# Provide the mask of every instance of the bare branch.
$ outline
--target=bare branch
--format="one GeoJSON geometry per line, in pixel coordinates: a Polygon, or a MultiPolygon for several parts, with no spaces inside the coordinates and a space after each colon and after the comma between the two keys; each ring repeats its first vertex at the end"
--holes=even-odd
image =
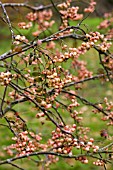
{"type": "MultiPolygon", "coordinates": [[[[41,5],[37,6],[39,7],[28,5],[30,4],[24,3],[4,3],[3,5],[6,7],[19,7],[17,8],[24,7],[34,11],[39,11],[47,9],[52,7],[54,5],[50,4],[45,6],[41,5]]],[[[58,3],[55,3],[56,6],[58,3]]]]}
{"type": "Polygon", "coordinates": [[[14,34],[10,20],[4,5],[0,0],[0,5],[6,18],[7,23],[9,27],[12,37],[12,44],[14,40],[14,34]]]}

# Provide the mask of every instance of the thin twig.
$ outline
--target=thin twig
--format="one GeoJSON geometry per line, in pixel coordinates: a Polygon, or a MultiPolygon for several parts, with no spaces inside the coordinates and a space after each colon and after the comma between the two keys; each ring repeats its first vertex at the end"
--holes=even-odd
{"type": "Polygon", "coordinates": [[[11,165],[13,165],[11,166],[18,168],[16,169],[24,170],[26,170],[13,163],[9,162],[7,163],[11,165]]]}
{"type": "MultiPolygon", "coordinates": [[[[79,81],[73,82],[67,84],[62,88],[66,88],[74,85],[83,83],[88,81],[97,79],[102,78],[106,76],[106,74],[100,74],[98,75],[89,77],[79,81]]],[[[111,75],[111,73],[108,74],[111,75]]]]}
{"type": "Polygon", "coordinates": [[[11,33],[12,39],[12,44],[14,40],[14,34],[10,20],[6,10],[3,3],[0,1],[0,5],[2,8],[4,14],[6,18],[7,23],[9,27],[9,29],[11,33]]]}
{"type": "MultiPolygon", "coordinates": [[[[3,5],[6,7],[19,7],[17,8],[24,7],[34,11],[39,11],[47,9],[52,7],[54,5],[50,4],[45,6],[44,5],[40,5],[36,7],[37,6],[33,6],[26,4],[28,3],[4,3],[3,5]]],[[[55,3],[56,6],[58,3],[55,3]]]]}
{"type": "Polygon", "coordinates": [[[6,86],[4,92],[2,100],[0,107],[0,114],[3,114],[3,107],[6,94],[7,88],[9,86],[6,86]]]}

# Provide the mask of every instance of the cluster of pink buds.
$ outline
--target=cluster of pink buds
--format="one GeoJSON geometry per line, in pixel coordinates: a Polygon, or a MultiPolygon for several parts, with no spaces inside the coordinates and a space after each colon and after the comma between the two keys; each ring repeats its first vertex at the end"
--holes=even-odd
{"type": "Polygon", "coordinates": [[[113,28],[111,28],[108,32],[106,36],[107,39],[110,40],[113,38],[113,28]]]}
{"type": "Polygon", "coordinates": [[[50,164],[55,163],[60,159],[54,155],[48,155],[47,158],[48,159],[43,161],[46,162],[45,167],[48,167],[50,164]]]}
{"type": "Polygon", "coordinates": [[[22,42],[28,43],[28,41],[25,36],[17,35],[15,36],[15,40],[13,44],[16,44],[17,45],[21,43],[22,42]]]}
{"type": "Polygon", "coordinates": [[[104,13],[104,18],[108,18],[112,17],[112,13],[108,12],[106,13],[104,13]]]}
{"type": "Polygon", "coordinates": [[[82,150],[87,152],[88,151],[93,150],[93,152],[98,152],[99,148],[99,146],[95,145],[94,144],[94,139],[92,138],[89,139],[89,141],[86,141],[85,138],[84,138],[80,140],[79,140],[75,138],[74,140],[73,138],[73,146],[77,148],[78,149],[82,149],[82,150]]]}
{"type": "Polygon", "coordinates": [[[9,84],[10,83],[12,79],[12,75],[11,72],[7,71],[8,72],[1,72],[0,75],[0,83],[1,85],[5,85],[5,86],[9,84]]]}
{"type": "Polygon", "coordinates": [[[99,45],[98,45],[101,51],[105,52],[111,47],[112,43],[113,42],[107,42],[107,39],[103,39],[105,40],[99,45]]]}
{"type": "Polygon", "coordinates": [[[64,54],[60,53],[54,56],[53,58],[53,62],[56,62],[54,63],[58,62],[62,63],[64,61],[70,58],[72,56],[68,53],[70,52],[65,52],[64,54]]]}
{"type": "Polygon", "coordinates": [[[27,14],[26,18],[30,21],[31,21],[31,22],[36,20],[38,16],[39,15],[35,12],[36,13],[31,12],[27,14]]]}
{"type": "Polygon", "coordinates": [[[89,2],[89,7],[84,9],[84,13],[85,12],[91,13],[94,12],[96,4],[97,3],[93,0],[91,0],[90,4],[89,2]]]}
{"type": "Polygon", "coordinates": [[[94,42],[95,43],[99,40],[104,40],[104,35],[99,33],[100,32],[95,31],[97,32],[91,32],[88,34],[86,34],[86,38],[87,38],[89,42],[94,42]]]}
{"type": "Polygon", "coordinates": [[[86,164],[88,163],[88,160],[86,156],[81,156],[75,159],[81,162],[81,163],[86,164]]]}
{"type": "Polygon", "coordinates": [[[58,72],[61,68],[61,67],[60,65],[57,69],[55,68],[51,70],[45,70],[44,69],[43,74],[45,74],[47,78],[49,88],[50,87],[54,87],[56,89],[60,89],[67,83],[71,82],[72,80],[72,75],[66,75],[68,76],[61,79],[58,73],[58,72]]]}
{"type": "Polygon", "coordinates": [[[52,41],[51,41],[47,43],[46,48],[49,49],[54,49],[56,44],[52,41]]]}
{"type": "Polygon", "coordinates": [[[97,44],[97,48],[98,46],[100,50],[105,52],[109,49],[112,44],[111,42],[107,42],[107,38],[105,38],[103,34],[101,34],[98,32],[90,32],[90,34],[86,34],[86,37],[88,41],[87,42],[83,42],[81,47],[85,50],[84,51],[88,50],[95,45],[96,45],[97,41],[100,40],[103,42],[99,44],[97,44]]]}
{"type": "Polygon", "coordinates": [[[78,14],[79,7],[70,7],[71,3],[70,5],[71,0],[66,0],[68,1],[64,2],[63,3],[58,5],[58,7],[60,10],[58,11],[62,14],[61,15],[63,21],[61,22],[63,22],[61,27],[59,28],[61,29],[66,28],[68,25],[68,19],[74,20],[78,20],[82,19],[83,15],[82,14],[78,14]]]}
{"type": "Polygon", "coordinates": [[[108,98],[106,97],[105,96],[104,101],[106,105],[106,109],[107,111],[111,111],[112,108],[113,110],[113,102],[109,101],[111,102],[108,102],[108,98]]]}
{"type": "Polygon", "coordinates": [[[47,10],[40,11],[37,13],[37,17],[40,21],[41,22],[45,21],[43,20],[49,21],[51,18],[53,14],[51,9],[47,10]]]}
{"type": "MultiPolygon", "coordinates": [[[[51,104],[46,102],[47,101],[42,100],[40,104],[41,106],[47,109],[49,109],[53,106],[51,104]]],[[[43,114],[42,113],[42,115],[43,115],[43,114]]]]}
{"type": "MultiPolygon", "coordinates": [[[[101,61],[103,61],[103,65],[104,63],[109,70],[113,70],[113,62],[112,58],[109,57],[111,56],[107,56],[101,61]]],[[[113,79],[113,75],[110,75],[110,78],[113,79]]],[[[111,42],[110,44],[107,45],[111,46],[111,42]]]]}
{"type": "Polygon", "coordinates": [[[67,154],[71,153],[72,149],[72,145],[73,139],[71,135],[71,133],[72,133],[74,132],[76,128],[76,124],[73,124],[72,127],[68,125],[64,126],[63,130],[65,131],[63,133],[60,128],[56,128],[56,130],[54,131],[52,131],[52,138],[51,142],[50,142],[54,149],[52,150],[55,152],[67,154]]]}
{"type": "Polygon", "coordinates": [[[111,24],[111,22],[110,21],[106,19],[107,20],[105,20],[102,22],[100,24],[97,28],[99,29],[108,28],[111,24]]]}
{"type": "Polygon", "coordinates": [[[68,107],[69,110],[73,108],[74,107],[78,107],[80,104],[75,100],[77,99],[73,99],[71,100],[72,102],[68,107]]]}
{"type": "MultiPolygon", "coordinates": [[[[53,56],[53,57],[52,61],[56,63],[57,62],[63,63],[62,62],[67,60],[69,60],[67,59],[72,58],[73,60],[73,58],[77,59],[80,55],[86,53],[87,52],[87,48],[91,48],[90,47],[88,43],[90,42],[87,43],[83,42],[82,45],[77,48],[73,48],[71,47],[68,49],[70,50],[63,53],[57,53],[57,55],[53,56]]],[[[67,46],[68,45],[64,45],[63,47],[62,45],[62,50],[66,50],[67,46]]]]}
{"type": "Polygon", "coordinates": [[[92,76],[92,72],[88,70],[87,71],[86,64],[84,61],[77,60],[75,57],[72,63],[72,66],[75,68],[78,73],[78,78],[79,80],[83,79],[87,77],[91,77],[92,76]]]}
{"type": "Polygon", "coordinates": [[[113,19],[112,13],[105,13],[104,16],[105,19],[103,20],[97,28],[100,29],[107,28],[112,25],[113,19]]]}
{"type": "Polygon", "coordinates": [[[50,8],[49,10],[45,10],[36,12],[35,13],[31,12],[27,14],[26,18],[31,22],[36,21],[38,25],[38,30],[37,31],[32,33],[34,35],[32,36],[37,36],[43,31],[51,27],[52,27],[52,26],[54,23],[53,19],[52,21],[51,18],[53,14],[52,15],[52,11],[50,8]]]}
{"type": "MultiPolygon", "coordinates": [[[[110,101],[110,102],[108,102],[108,98],[107,97],[104,98],[105,109],[107,111],[108,115],[105,115],[101,118],[103,121],[107,121],[108,122],[107,124],[109,127],[110,125],[113,126],[113,102],[110,101]],[[109,122],[108,121],[109,121],[109,122]]],[[[107,138],[108,134],[104,134],[104,137],[106,135],[107,138]]],[[[103,131],[106,132],[106,131],[103,131]]]]}
{"type": "MultiPolygon", "coordinates": [[[[107,97],[105,97],[103,103],[104,104],[98,104],[99,109],[103,110],[101,111],[105,110],[106,111],[106,115],[103,115],[101,119],[101,120],[106,121],[107,121],[107,125],[110,126],[110,125],[113,126],[113,102],[109,101],[111,102],[109,102],[107,97]]],[[[105,138],[109,136],[108,135],[107,131],[103,130],[102,129],[101,136],[104,136],[105,138]]],[[[94,113],[98,113],[101,112],[97,109],[93,110],[94,113]]]]}
{"type": "Polygon", "coordinates": [[[24,23],[26,22],[20,22],[19,24],[18,22],[18,27],[22,29],[28,29],[32,27],[32,22],[24,23]]]}
{"type": "Polygon", "coordinates": [[[6,149],[8,152],[9,153],[13,153],[12,150],[16,150],[17,152],[17,156],[21,156],[27,154],[29,154],[33,152],[43,148],[45,151],[47,147],[48,146],[40,143],[40,142],[42,139],[41,134],[34,134],[33,132],[29,132],[29,133],[26,131],[23,132],[19,133],[18,136],[12,138],[16,143],[11,145],[6,148],[6,149]]]}
{"type": "Polygon", "coordinates": [[[83,117],[79,116],[83,113],[76,111],[78,110],[75,110],[71,113],[71,117],[78,122],[82,121],[83,119],[83,117]]]}
{"type": "Polygon", "coordinates": [[[66,9],[70,7],[70,4],[72,0],[67,0],[67,1],[62,3],[56,6],[59,7],[61,9],[66,9]]]}
{"type": "Polygon", "coordinates": [[[14,90],[10,92],[9,92],[8,96],[12,99],[23,99],[24,97],[15,92],[15,90],[14,90]]]}
{"type": "Polygon", "coordinates": [[[68,13],[68,17],[72,20],[79,20],[83,18],[83,14],[78,14],[79,7],[72,7],[67,9],[69,10],[67,11],[68,13]]]}
{"type": "Polygon", "coordinates": [[[93,162],[94,165],[99,166],[104,166],[105,164],[106,163],[102,160],[100,160],[98,159],[97,161],[93,162]]]}
{"type": "Polygon", "coordinates": [[[45,116],[44,112],[40,112],[36,114],[36,118],[44,117],[45,116]]]}

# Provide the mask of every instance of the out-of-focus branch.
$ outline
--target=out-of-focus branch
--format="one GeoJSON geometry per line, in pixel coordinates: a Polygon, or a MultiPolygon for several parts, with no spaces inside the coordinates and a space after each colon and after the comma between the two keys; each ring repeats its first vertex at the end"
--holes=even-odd
{"type": "Polygon", "coordinates": [[[12,43],[14,39],[14,33],[12,27],[12,25],[10,21],[9,17],[5,8],[4,4],[0,1],[0,5],[6,18],[6,23],[8,24],[12,37],[12,43]]]}
{"type": "Polygon", "coordinates": [[[7,164],[14,166],[12,167],[17,167],[15,168],[22,170],[26,170],[22,168],[15,164],[11,162],[10,162],[7,164]]]}
{"type": "MultiPolygon", "coordinates": [[[[34,11],[38,11],[50,8],[54,5],[50,4],[45,6],[43,5],[36,6],[38,7],[30,5],[26,3],[4,3],[2,4],[6,7],[12,7],[12,8],[16,7],[21,8],[19,7],[24,7],[34,11]]],[[[58,3],[55,3],[56,6],[58,3]]]]}

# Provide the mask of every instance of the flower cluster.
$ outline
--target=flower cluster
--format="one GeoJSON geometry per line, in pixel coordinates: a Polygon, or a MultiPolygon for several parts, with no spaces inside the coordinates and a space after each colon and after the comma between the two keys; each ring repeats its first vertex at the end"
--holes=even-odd
{"type": "Polygon", "coordinates": [[[13,154],[13,150],[16,150],[17,152],[17,156],[21,156],[27,154],[29,154],[35,151],[37,151],[43,148],[43,150],[46,150],[47,149],[47,145],[45,143],[45,145],[40,143],[40,142],[42,139],[41,134],[34,134],[33,132],[29,132],[26,131],[19,133],[17,136],[12,138],[15,142],[15,144],[13,144],[6,148],[7,152],[11,155],[13,154]]]}
{"type": "Polygon", "coordinates": [[[84,12],[91,13],[93,13],[95,9],[96,3],[94,0],[91,0],[90,4],[89,2],[89,7],[84,9],[84,12]]]}
{"type": "Polygon", "coordinates": [[[97,28],[99,29],[103,29],[108,28],[111,26],[112,26],[113,19],[112,14],[113,13],[105,13],[104,15],[104,19],[99,25],[97,28]]]}
{"type": "MultiPolygon", "coordinates": [[[[63,129],[64,130],[66,131],[62,131],[59,127],[58,129],[57,127],[55,131],[52,131],[52,137],[51,141],[49,138],[48,144],[52,146],[53,146],[53,151],[61,154],[69,154],[67,155],[72,156],[73,154],[73,150],[75,150],[75,148],[79,150],[79,149],[83,149],[82,150],[87,152],[88,151],[93,150],[93,152],[98,152],[99,148],[99,146],[95,145],[94,144],[94,139],[92,138],[89,139],[89,141],[86,141],[85,138],[83,139],[72,138],[74,137],[70,135],[73,133],[74,133],[77,127],[76,124],[72,124],[74,125],[71,127],[68,125],[64,126],[63,129]]],[[[88,163],[88,162],[87,158],[85,157],[86,159],[80,159],[78,156],[77,160],[81,161],[82,163],[88,163]],[[87,162],[85,161],[87,160],[87,162]]]]}
{"type": "Polygon", "coordinates": [[[46,48],[49,49],[55,49],[56,43],[55,45],[54,41],[51,41],[47,43],[46,48]]]}
{"type": "Polygon", "coordinates": [[[100,32],[91,32],[88,34],[86,34],[86,37],[88,41],[87,42],[83,42],[81,46],[81,47],[78,48],[79,51],[82,51],[81,55],[82,54],[84,54],[88,50],[93,47],[96,46],[98,46],[101,51],[107,51],[110,47],[112,44],[111,42],[107,42],[108,40],[104,35],[99,33],[100,32]],[[101,44],[99,41],[99,40],[103,42],[101,44]],[[98,41],[98,45],[97,43],[98,41]]]}
{"type": "Polygon", "coordinates": [[[37,31],[32,33],[34,35],[32,36],[37,36],[43,31],[44,31],[49,28],[54,24],[54,20],[51,20],[51,18],[53,14],[52,15],[52,10],[50,9],[48,10],[44,10],[33,13],[33,12],[28,13],[26,17],[30,22],[36,22],[38,25],[38,30],[37,31]]]}
{"type": "Polygon", "coordinates": [[[99,29],[108,28],[111,24],[111,22],[110,21],[106,19],[107,20],[105,20],[102,22],[100,24],[97,28],[99,29]]]}
{"type": "Polygon", "coordinates": [[[71,133],[72,133],[74,132],[76,128],[76,124],[73,124],[72,127],[68,125],[64,126],[63,131],[64,129],[64,133],[62,132],[60,128],[56,128],[56,130],[54,131],[52,131],[52,140],[50,140],[50,143],[53,147],[53,151],[56,152],[60,153],[69,154],[72,150],[72,143],[73,139],[71,135],[71,133]]]}
{"type": "Polygon", "coordinates": [[[104,29],[108,30],[106,34],[106,38],[110,40],[111,39],[113,38],[113,31],[112,27],[113,17],[112,13],[105,13],[104,16],[104,20],[99,24],[100,25],[96,27],[99,29],[104,29]]]}
{"type": "MultiPolygon", "coordinates": [[[[28,155],[34,152],[43,151],[41,152],[47,151],[48,148],[49,150],[50,144],[49,140],[47,144],[45,144],[41,143],[42,137],[41,133],[37,134],[36,134],[33,132],[23,131],[18,133],[17,134],[14,138],[13,136],[12,139],[15,143],[5,148],[6,152],[11,156],[13,156],[15,153],[16,151],[16,157],[21,156],[28,155]]],[[[47,158],[43,159],[41,159],[41,162],[44,162],[45,166],[49,166],[52,163],[54,163],[58,161],[60,159],[54,155],[47,155],[47,158]]]]}
{"type": "Polygon", "coordinates": [[[7,71],[8,72],[1,72],[0,75],[0,84],[4,86],[8,85],[11,81],[13,76],[12,76],[11,72],[7,71]]]}
{"type": "MultiPolygon", "coordinates": [[[[99,113],[101,111],[106,111],[106,116],[104,113],[101,119],[104,121],[107,121],[107,125],[110,126],[110,125],[113,126],[113,102],[109,102],[107,97],[105,97],[103,103],[104,104],[98,104],[98,106],[100,110],[96,109],[92,111],[95,113],[99,113]]],[[[106,135],[108,136],[107,133],[106,135]]]]}
{"type": "Polygon", "coordinates": [[[113,42],[107,42],[107,39],[103,39],[105,40],[99,45],[100,50],[104,52],[105,52],[111,47],[112,43],[113,42]]]}
{"type": "Polygon", "coordinates": [[[12,99],[23,99],[24,97],[15,92],[15,90],[11,91],[8,93],[8,96],[12,99]]]}
{"type": "Polygon", "coordinates": [[[111,28],[108,32],[106,36],[107,39],[110,40],[113,38],[113,28],[111,28]]]}
{"type": "Polygon", "coordinates": [[[84,151],[88,151],[93,150],[93,152],[98,152],[99,148],[100,147],[94,144],[94,139],[92,138],[89,139],[89,141],[86,141],[85,138],[81,140],[77,140],[76,137],[73,141],[75,142],[73,143],[74,147],[76,147],[78,149],[82,149],[84,151]]]}
{"type": "Polygon", "coordinates": [[[31,12],[27,14],[26,18],[30,21],[33,22],[31,21],[36,21],[38,16],[37,15],[36,11],[35,13],[31,12]]]}
{"type": "Polygon", "coordinates": [[[81,163],[86,164],[88,163],[88,160],[86,156],[81,156],[75,159],[81,162],[81,163]]]}
{"type": "Polygon", "coordinates": [[[22,29],[28,29],[32,27],[32,22],[24,23],[26,22],[20,22],[19,24],[18,22],[18,27],[22,29]]]}
{"type": "Polygon", "coordinates": [[[65,77],[61,79],[60,75],[61,73],[60,74],[61,69],[60,71],[61,67],[62,66],[58,66],[56,70],[56,68],[49,70],[44,70],[43,73],[44,74],[46,75],[49,88],[50,87],[54,87],[56,89],[62,89],[64,85],[72,81],[72,75],[68,75],[68,77],[65,77]]]}
{"type": "Polygon", "coordinates": [[[104,29],[108,30],[105,37],[110,40],[113,38],[113,28],[112,27],[113,17],[112,13],[105,13],[104,16],[104,20],[99,24],[100,25],[96,27],[99,29],[104,29]]]}
{"type": "Polygon", "coordinates": [[[79,116],[83,113],[81,112],[76,111],[78,110],[74,110],[71,114],[71,116],[75,121],[79,123],[79,122],[83,120],[83,117],[79,116]]]}
{"type": "Polygon", "coordinates": [[[102,160],[98,160],[92,163],[95,165],[98,166],[104,166],[105,164],[106,163],[102,160]]]}
{"type": "Polygon", "coordinates": [[[15,42],[14,40],[13,44],[18,45],[22,42],[28,43],[28,38],[27,40],[25,36],[17,35],[15,37],[15,42]]]}
{"type": "Polygon", "coordinates": [[[58,5],[58,7],[60,10],[59,11],[61,15],[63,22],[61,27],[59,28],[61,29],[66,28],[68,25],[68,19],[74,20],[78,20],[82,19],[83,15],[82,14],[78,14],[79,7],[70,7],[71,3],[70,5],[71,0],[67,0],[67,1],[63,3],[58,5]]]}

